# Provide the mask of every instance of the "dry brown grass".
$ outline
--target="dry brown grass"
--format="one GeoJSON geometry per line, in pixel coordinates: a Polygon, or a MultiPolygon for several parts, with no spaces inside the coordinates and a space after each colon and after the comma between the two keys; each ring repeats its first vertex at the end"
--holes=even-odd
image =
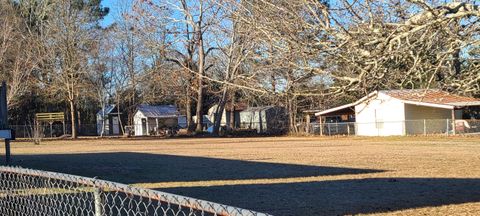
{"type": "Polygon", "coordinates": [[[439,215],[480,215],[480,137],[418,137],[356,138],[281,137],[277,138],[217,138],[152,140],[118,140],[110,139],[43,142],[41,146],[22,142],[12,143],[15,164],[21,166],[100,178],[199,198],[279,215],[331,215],[354,214],[439,215]]]}

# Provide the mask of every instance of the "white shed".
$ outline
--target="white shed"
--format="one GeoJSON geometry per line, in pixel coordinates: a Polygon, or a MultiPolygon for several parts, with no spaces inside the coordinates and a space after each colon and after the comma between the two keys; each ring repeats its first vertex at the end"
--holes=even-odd
{"type": "Polygon", "coordinates": [[[155,106],[142,104],[138,106],[134,116],[134,126],[135,136],[156,135],[161,130],[165,129],[178,130],[178,125],[179,113],[175,105],[161,105],[155,106]]]}
{"type": "MultiPolygon", "coordinates": [[[[221,117],[221,126],[225,126],[229,127],[232,123],[233,127],[236,128],[240,127],[240,113],[248,108],[247,104],[245,103],[238,103],[233,106],[229,103],[225,105],[224,110],[221,117]]],[[[213,125],[215,122],[216,115],[218,108],[219,110],[219,105],[215,104],[208,110],[208,119],[213,125]]]]}
{"type": "Polygon", "coordinates": [[[376,91],[355,102],[316,113],[315,115],[320,118],[322,122],[329,123],[324,119],[335,119],[337,123],[342,123],[355,122],[355,134],[365,136],[380,136],[401,135],[430,133],[424,130],[443,132],[447,132],[453,128],[448,122],[452,123],[457,119],[462,119],[463,115],[463,110],[468,107],[480,107],[480,101],[479,99],[450,94],[444,91],[432,89],[428,90],[422,89],[416,90],[398,90],[376,91]],[[343,115],[353,117],[343,117],[343,115]],[[428,128],[424,127],[428,123],[428,128]]]}

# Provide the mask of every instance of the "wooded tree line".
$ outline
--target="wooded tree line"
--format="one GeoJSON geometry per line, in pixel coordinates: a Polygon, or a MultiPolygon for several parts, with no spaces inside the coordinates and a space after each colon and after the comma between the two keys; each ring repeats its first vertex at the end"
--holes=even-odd
{"type": "MultiPolygon", "coordinates": [[[[126,115],[124,125],[131,124],[136,105],[143,103],[158,104],[176,104],[186,116],[191,131],[201,131],[202,117],[195,124],[191,116],[202,116],[212,104],[219,104],[217,113],[222,113],[226,106],[247,102],[250,106],[277,105],[286,107],[289,113],[290,131],[295,132],[301,110],[324,108],[353,100],[373,90],[409,88],[437,88],[472,96],[480,96],[479,49],[479,27],[480,7],[473,1],[453,1],[389,0],[385,1],[261,0],[143,0],[119,1],[116,6],[120,12],[113,14],[116,23],[102,27],[99,22],[109,13],[109,9],[101,6],[101,0],[0,0],[0,79],[7,80],[9,87],[8,102],[13,124],[31,124],[35,112],[66,111],[73,126],[72,136],[77,137],[76,127],[83,123],[94,123],[94,113],[106,104],[117,104],[126,115]]],[[[220,118],[215,123],[214,132],[218,132],[220,123],[220,118]]]]}

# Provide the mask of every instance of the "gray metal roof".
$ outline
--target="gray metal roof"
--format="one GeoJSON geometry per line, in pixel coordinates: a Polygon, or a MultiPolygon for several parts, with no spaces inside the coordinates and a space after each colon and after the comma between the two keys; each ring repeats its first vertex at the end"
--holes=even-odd
{"type": "Polygon", "coordinates": [[[139,111],[143,113],[146,117],[151,118],[159,118],[174,117],[178,117],[179,113],[176,106],[174,105],[149,105],[143,104],[137,106],[137,111],[139,111]]]}

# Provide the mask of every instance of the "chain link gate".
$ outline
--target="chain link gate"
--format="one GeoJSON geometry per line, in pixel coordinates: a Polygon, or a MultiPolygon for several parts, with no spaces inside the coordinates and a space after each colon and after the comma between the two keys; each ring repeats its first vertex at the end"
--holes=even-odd
{"type": "Polygon", "coordinates": [[[268,216],[266,214],[206,201],[152,190],[133,187],[127,185],[85,177],[21,168],[0,166],[0,215],[17,216],[64,216],[68,215],[83,216],[210,216],[268,216]]]}

